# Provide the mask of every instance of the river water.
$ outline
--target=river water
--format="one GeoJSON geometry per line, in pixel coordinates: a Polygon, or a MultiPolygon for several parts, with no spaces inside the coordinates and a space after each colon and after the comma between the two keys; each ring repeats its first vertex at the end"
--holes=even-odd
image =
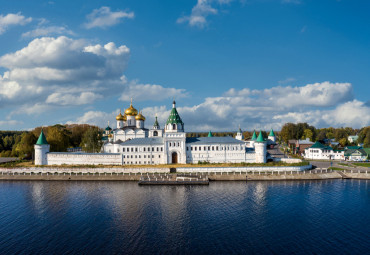
{"type": "Polygon", "coordinates": [[[324,181],[222,182],[211,182],[209,186],[139,186],[136,182],[72,181],[0,181],[0,254],[177,254],[370,254],[370,180],[326,180],[324,181]]]}

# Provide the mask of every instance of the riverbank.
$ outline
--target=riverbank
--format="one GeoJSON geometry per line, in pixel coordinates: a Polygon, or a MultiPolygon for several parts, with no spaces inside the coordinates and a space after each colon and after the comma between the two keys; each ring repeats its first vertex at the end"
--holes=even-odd
{"type": "MultiPolygon", "coordinates": [[[[316,180],[339,179],[370,179],[370,172],[344,173],[338,171],[322,170],[311,170],[313,171],[291,172],[272,173],[264,172],[250,172],[248,173],[244,172],[240,173],[232,172],[222,172],[206,173],[207,178],[211,181],[259,181],[263,180],[267,181],[282,180],[316,180]]],[[[105,174],[97,173],[32,173],[5,173],[0,174],[0,180],[23,180],[28,181],[32,180],[43,181],[139,181],[142,176],[148,176],[154,179],[163,176],[173,176],[177,174],[161,173],[103,173],[105,174]]],[[[205,175],[205,173],[195,173],[193,174],[205,175]]]]}

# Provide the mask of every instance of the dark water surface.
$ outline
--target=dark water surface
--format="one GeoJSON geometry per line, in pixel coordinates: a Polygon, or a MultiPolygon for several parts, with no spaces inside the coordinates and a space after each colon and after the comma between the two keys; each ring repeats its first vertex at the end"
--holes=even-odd
{"type": "Polygon", "coordinates": [[[4,181],[0,182],[0,254],[7,254],[149,254],[309,254],[370,254],[370,180],[329,180],[324,181],[238,182],[211,182],[209,186],[140,186],[135,182],[80,182],[38,181],[28,182],[4,181]]]}

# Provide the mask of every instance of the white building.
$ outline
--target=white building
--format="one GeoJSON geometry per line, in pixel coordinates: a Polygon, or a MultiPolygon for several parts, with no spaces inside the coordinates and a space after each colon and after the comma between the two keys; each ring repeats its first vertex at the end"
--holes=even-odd
{"type": "Polygon", "coordinates": [[[149,129],[145,129],[145,117],[133,107],[132,101],[129,108],[124,111],[124,116],[120,113],[116,116],[117,124],[117,128],[112,130],[108,129],[110,138],[103,146],[103,153],[99,153],[95,154],[91,153],[72,154],[66,153],[49,153],[49,148],[40,149],[37,147],[39,157],[43,157],[46,159],[37,161],[37,164],[109,164],[110,160],[112,164],[135,165],[164,164],[181,163],[179,164],[204,162],[217,163],[238,163],[242,162],[255,163],[266,163],[266,142],[263,140],[261,131],[258,137],[254,142],[254,148],[246,148],[240,128],[237,136],[240,140],[229,137],[211,137],[188,138],[185,131],[183,122],[176,109],[176,102],[173,101],[172,109],[163,129],[161,129],[156,116],[154,125],[149,129]]]}
{"type": "Polygon", "coordinates": [[[344,151],[342,150],[333,150],[331,146],[326,146],[318,142],[316,142],[310,147],[305,149],[304,158],[307,159],[318,159],[337,160],[344,160],[344,151]]]}

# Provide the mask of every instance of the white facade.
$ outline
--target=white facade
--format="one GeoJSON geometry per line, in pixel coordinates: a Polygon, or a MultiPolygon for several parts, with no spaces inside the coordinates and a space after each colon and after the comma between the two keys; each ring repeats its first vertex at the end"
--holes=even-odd
{"type": "Polygon", "coordinates": [[[317,159],[336,160],[344,160],[344,151],[335,151],[329,147],[330,148],[306,148],[305,151],[304,158],[307,159],[317,159]]]}
{"type": "Polygon", "coordinates": [[[35,165],[47,165],[48,163],[47,154],[50,150],[50,146],[49,144],[45,144],[39,145],[40,144],[36,144],[34,145],[35,153],[35,165]]]}
{"type": "Polygon", "coordinates": [[[177,163],[181,164],[202,162],[217,163],[238,163],[245,162],[252,163],[256,162],[261,163],[266,163],[266,142],[255,142],[255,149],[251,148],[247,148],[242,138],[242,133],[238,134],[238,140],[231,137],[209,137],[187,138],[184,129],[184,125],[176,109],[176,103],[173,101],[173,107],[164,129],[160,129],[157,118],[153,126],[150,130],[144,128],[145,119],[132,105],[125,111],[125,115],[120,114],[116,117],[117,121],[117,129],[112,130],[108,130],[112,136],[103,146],[103,153],[49,153],[49,147],[45,147],[40,148],[35,145],[35,150],[38,156],[37,163],[42,164],[54,165],[69,164],[77,165],[79,164],[134,165],[169,164],[177,163]]]}
{"type": "Polygon", "coordinates": [[[118,153],[74,153],[54,152],[50,152],[45,155],[47,159],[47,165],[65,165],[63,164],[70,165],[122,165],[123,161],[122,154],[118,153]]]}

